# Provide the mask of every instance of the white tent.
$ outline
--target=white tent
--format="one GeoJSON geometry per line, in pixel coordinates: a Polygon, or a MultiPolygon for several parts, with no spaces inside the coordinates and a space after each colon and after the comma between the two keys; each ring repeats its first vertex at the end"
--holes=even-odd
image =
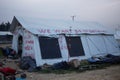
{"type": "Polygon", "coordinates": [[[118,29],[120,28],[116,29],[114,36],[117,41],[119,44],[120,47],[120,29],[118,29]]]}
{"type": "Polygon", "coordinates": [[[1,44],[6,43],[11,43],[12,37],[12,33],[8,31],[0,31],[0,42],[1,44]]]}
{"type": "Polygon", "coordinates": [[[51,64],[62,61],[68,61],[72,59],[79,59],[79,60],[88,58],[92,56],[101,55],[111,54],[118,55],[120,54],[119,46],[114,38],[113,33],[105,28],[104,26],[98,23],[94,22],[85,22],[69,21],[53,20],[35,19],[25,19],[18,17],[14,17],[11,26],[11,31],[14,35],[13,36],[13,43],[12,45],[13,49],[17,51],[17,53],[19,48],[21,45],[22,51],[22,56],[30,56],[36,60],[37,66],[43,65],[44,63],[51,64]]]}
{"type": "Polygon", "coordinates": [[[12,35],[12,33],[7,31],[0,31],[0,35],[12,35]]]}

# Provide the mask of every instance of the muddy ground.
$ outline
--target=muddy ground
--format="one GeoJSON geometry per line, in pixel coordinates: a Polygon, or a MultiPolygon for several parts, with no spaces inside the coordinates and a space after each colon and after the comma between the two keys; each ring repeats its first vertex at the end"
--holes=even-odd
{"type": "MultiPolygon", "coordinates": [[[[120,80],[120,65],[115,65],[108,67],[104,68],[106,69],[95,70],[82,72],[80,73],[74,72],[62,74],[48,73],[31,72],[24,71],[19,69],[19,68],[16,63],[12,60],[13,61],[9,60],[8,61],[4,66],[5,66],[9,67],[8,66],[19,71],[21,71],[27,74],[27,80],[120,80]]],[[[17,74],[16,77],[19,77],[20,75],[21,74],[17,74]]]]}

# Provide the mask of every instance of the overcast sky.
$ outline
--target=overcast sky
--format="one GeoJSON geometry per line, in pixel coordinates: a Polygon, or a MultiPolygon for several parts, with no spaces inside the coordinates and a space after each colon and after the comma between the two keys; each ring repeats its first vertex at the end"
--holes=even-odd
{"type": "Polygon", "coordinates": [[[13,16],[30,17],[36,18],[53,19],[71,20],[71,16],[75,15],[76,16],[75,19],[77,21],[95,21],[100,23],[106,26],[111,27],[118,27],[119,24],[120,26],[120,0],[0,0],[0,23],[3,22],[12,21],[13,16]]]}

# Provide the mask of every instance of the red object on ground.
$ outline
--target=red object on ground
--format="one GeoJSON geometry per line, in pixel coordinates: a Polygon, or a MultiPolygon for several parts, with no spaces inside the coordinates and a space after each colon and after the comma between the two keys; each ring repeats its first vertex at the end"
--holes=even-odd
{"type": "Polygon", "coordinates": [[[0,66],[4,66],[3,65],[0,61],[0,66]]]}
{"type": "Polygon", "coordinates": [[[11,75],[15,75],[16,71],[17,70],[7,67],[3,67],[5,68],[0,68],[0,72],[1,72],[6,76],[11,75]]]}

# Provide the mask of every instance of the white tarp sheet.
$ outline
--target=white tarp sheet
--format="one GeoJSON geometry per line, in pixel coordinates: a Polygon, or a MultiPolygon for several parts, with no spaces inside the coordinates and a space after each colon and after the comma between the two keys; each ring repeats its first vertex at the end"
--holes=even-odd
{"type": "Polygon", "coordinates": [[[39,19],[35,19],[25,18],[17,17],[17,19],[23,27],[30,31],[31,33],[36,34],[45,35],[60,34],[81,34],[85,33],[92,34],[102,34],[100,33],[107,34],[112,34],[113,32],[109,30],[102,25],[96,22],[83,22],[73,21],[75,22],[71,21],[57,20],[49,20],[39,19]]]}

